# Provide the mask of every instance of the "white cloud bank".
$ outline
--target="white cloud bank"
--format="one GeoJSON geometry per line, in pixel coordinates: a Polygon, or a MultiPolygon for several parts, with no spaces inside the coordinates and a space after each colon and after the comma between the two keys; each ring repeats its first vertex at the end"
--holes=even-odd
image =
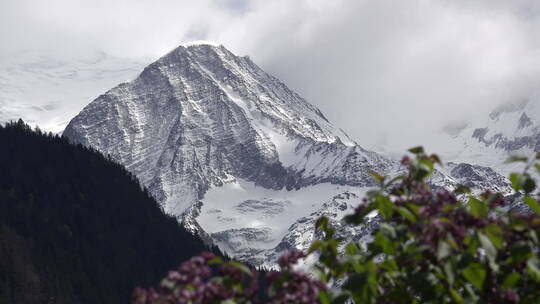
{"type": "Polygon", "coordinates": [[[219,42],[240,55],[249,54],[258,64],[322,109],[329,119],[347,131],[361,144],[367,147],[395,151],[421,143],[435,145],[444,126],[468,121],[482,117],[498,103],[532,98],[540,87],[540,3],[536,0],[487,0],[465,1],[443,0],[222,0],[218,1],[142,0],[0,0],[0,56],[7,56],[22,49],[38,49],[74,56],[89,49],[99,49],[116,56],[157,58],[180,43],[202,39],[219,42]]]}

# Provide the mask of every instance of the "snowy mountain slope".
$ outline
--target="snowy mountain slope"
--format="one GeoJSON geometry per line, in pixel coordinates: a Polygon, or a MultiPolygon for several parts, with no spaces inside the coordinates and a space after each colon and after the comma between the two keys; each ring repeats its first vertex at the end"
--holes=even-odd
{"type": "Polygon", "coordinates": [[[86,104],[104,91],[120,82],[127,81],[134,78],[142,68],[146,65],[146,61],[130,60],[113,57],[98,51],[85,54],[80,54],[76,57],[34,52],[23,52],[8,56],[0,57],[0,122],[22,118],[31,125],[38,125],[46,131],[61,132],[72,117],[78,113],[86,104]]]}
{"type": "MultiPolygon", "coordinates": [[[[359,146],[342,131],[331,124],[320,111],[257,66],[247,57],[238,57],[219,45],[195,44],[179,47],[150,65],[133,81],[121,84],[97,98],[70,121],[63,134],[72,141],[91,146],[109,155],[135,173],[169,214],[177,216],[187,227],[236,257],[253,263],[270,265],[278,253],[287,248],[305,247],[314,236],[314,220],[322,214],[329,215],[337,226],[343,214],[358,204],[363,192],[374,184],[370,171],[390,176],[400,171],[399,163],[359,146]]],[[[479,177],[476,183],[482,186],[502,178],[479,167],[469,167],[459,164],[438,172],[433,179],[434,184],[450,188],[469,176],[479,177]]],[[[352,238],[363,238],[366,231],[355,231],[344,226],[340,231],[352,238]]]]}

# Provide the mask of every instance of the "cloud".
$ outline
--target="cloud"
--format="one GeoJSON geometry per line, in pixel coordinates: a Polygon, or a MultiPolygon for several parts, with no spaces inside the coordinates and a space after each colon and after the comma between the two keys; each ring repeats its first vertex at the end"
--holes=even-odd
{"type": "Polygon", "coordinates": [[[248,16],[250,27],[230,28],[223,36],[236,48],[246,47],[256,60],[318,106],[362,144],[379,149],[401,150],[420,143],[434,146],[440,138],[440,132],[446,125],[483,118],[496,104],[527,98],[540,87],[540,68],[538,6],[534,1],[518,1],[512,5],[507,1],[471,1],[466,6],[456,1],[351,1],[321,2],[319,7],[308,1],[289,10],[276,9],[271,22],[265,8],[254,11],[248,16]],[[245,29],[240,38],[233,33],[241,32],[245,29]]]}
{"type": "Polygon", "coordinates": [[[5,0],[0,3],[0,36],[6,43],[0,44],[0,55],[22,48],[46,48],[56,51],[76,53],[89,48],[100,49],[117,56],[136,57],[145,56],[158,57],[182,42],[204,39],[220,42],[240,55],[249,54],[258,64],[322,109],[328,117],[366,147],[395,151],[421,143],[435,146],[444,127],[480,119],[499,103],[529,98],[536,94],[540,84],[540,3],[535,0],[480,0],[462,1],[440,0],[273,0],[207,0],[191,1],[169,0],[89,0],[5,0]]]}
{"type": "Polygon", "coordinates": [[[204,30],[210,22],[219,22],[222,18],[232,16],[241,2],[237,1],[183,0],[91,0],[2,0],[0,4],[0,32],[3,42],[0,51],[4,53],[22,48],[31,49],[50,50],[68,53],[75,53],[88,48],[104,50],[114,55],[131,57],[146,56],[156,56],[164,53],[180,43],[189,33],[206,35],[204,30]]]}

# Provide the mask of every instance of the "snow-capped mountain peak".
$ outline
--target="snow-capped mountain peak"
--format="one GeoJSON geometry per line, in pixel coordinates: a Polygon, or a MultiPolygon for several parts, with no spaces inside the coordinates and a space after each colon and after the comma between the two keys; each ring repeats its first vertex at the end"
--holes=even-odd
{"type": "MultiPolygon", "coordinates": [[[[384,175],[395,174],[400,170],[398,163],[379,154],[362,148],[325,118],[321,112],[277,79],[265,72],[248,58],[235,55],[222,46],[196,43],[179,47],[146,67],[136,80],[121,84],[95,99],[71,120],[64,133],[71,141],[94,147],[124,165],[139,178],[168,213],[178,217],[188,228],[213,241],[230,254],[257,264],[267,263],[284,248],[305,246],[313,236],[313,221],[320,215],[328,215],[335,221],[359,203],[363,192],[375,185],[370,170],[384,175]]],[[[482,178],[490,173],[481,168],[461,166],[449,173],[438,172],[433,182],[446,186],[453,186],[464,174],[482,178]]],[[[354,233],[345,228],[342,233],[354,233]]]]}
{"type": "Polygon", "coordinates": [[[280,189],[284,187],[293,188],[308,184],[341,180],[347,184],[370,183],[368,169],[388,170],[393,163],[376,153],[364,150],[353,142],[345,133],[331,124],[317,108],[307,102],[274,77],[266,73],[247,57],[236,56],[222,46],[195,44],[177,48],[147,67],[134,81],[120,85],[97,98],[70,122],[64,133],[70,140],[92,146],[113,157],[135,173],[170,213],[179,215],[195,201],[202,198],[207,189],[241,178],[252,181],[267,188],[280,189]],[[355,166],[365,168],[360,172],[353,170],[355,166]]]}

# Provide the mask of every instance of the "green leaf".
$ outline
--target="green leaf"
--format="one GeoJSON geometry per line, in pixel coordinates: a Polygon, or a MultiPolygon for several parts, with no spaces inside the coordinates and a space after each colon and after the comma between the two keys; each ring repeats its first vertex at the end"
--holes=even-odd
{"type": "Polygon", "coordinates": [[[343,217],[343,221],[348,224],[351,224],[358,225],[362,223],[363,223],[364,218],[362,215],[356,214],[349,214],[343,217]]]}
{"type": "Polygon", "coordinates": [[[540,215],[540,205],[537,200],[529,196],[525,196],[524,198],[524,202],[537,214],[540,215]]]}
{"type": "Polygon", "coordinates": [[[359,251],[359,249],[355,242],[351,242],[347,244],[345,248],[345,252],[350,255],[353,255],[358,253],[359,251]]]}
{"type": "Polygon", "coordinates": [[[506,161],[506,163],[523,162],[527,162],[528,160],[528,158],[526,157],[513,156],[509,157],[506,161]]]}
{"type": "Polygon", "coordinates": [[[528,175],[524,175],[524,178],[522,186],[523,186],[523,190],[524,190],[526,194],[533,192],[536,187],[536,184],[534,180],[527,174],[528,175]]]}
{"type": "Polygon", "coordinates": [[[416,216],[418,217],[420,213],[420,206],[416,204],[408,202],[407,204],[406,202],[406,205],[415,215],[416,216]]]}
{"type": "Polygon", "coordinates": [[[467,299],[469,303],[478,303],[478,302],[480,298],[476,293],[473,286],[469,284],[467,284],[463,287],[465,287],[465,290],[468,295],[468,299],[467,299]]]}
{"type": "Polygon", "coordinates": [[[484,233],[480,232],[478,232],[478,238],[482,247],[485,251],[487,257],[495,259],[497,254],[497,250],[491,241],[484,233]]]}
{"type": "Polygon", "coordinates": [[[396,236],[396,230],[394,226],[384,222],[381,222],[379,226],[381,232],[383,232],[383,233],[391,238],[395,238],[396,236]]]}
{"type": "Polygon", "coordinates": [[[486,275],[486,271],[484,266],[480,264],[476,263],[471,263],[463,270],[463,274],[466,279],[474,286],[479,289],[482,290],[484,282],[486,275]]]}
{"type": "Polygon", "coordinates": [[[536,183],[534,181],[528,173],[511,173],[509,179],[510,177],[510,183],[512,184],[512,188],[516,191],[524,190],[526,194],[533,192],[536,187],[536,183]]]}
{"type": "Polygon", "coordinates": [[[495,271],[498,271],[498,265],[496,264],[497,250],[493,244],[487,236],[481,232],[478,232],[478,238],[482,247],[483,248],[488,259],[490,263],[490,267],[495,271]]]}
{"type": "Polygon", "coordinates": [[[488,224],[483,230],[483,231],[497,249],[501,249],[503,246],[504,241],[502,229],[498,226],[494,224],[488,224]]]}
{"type": "Polygon", "coordinates": [[[433,163],[434,163],[438,164],[442,166],[442,163],[438,155],[434,154],[433,153],[430,157],[433,163]]]}
{"type": "Polygon", "coordinates": [[[343,289],[351,293],[354,303],[366,303],[368,298],[368,293],[370,293],[370,275],[369,271],[362,273],[356,273],[349,276],[343,285],[343,289]]]}
{"type": "Polygon", "coordinates": [[[540,163],[538,163],[534,165],[537,171],[540,172],[540,163]]]}
{"type": "Polygon", "coordinates": [[[536,257],[532,257],[527,260],[527,270],[529,274],[536,282],[540,283],[540,260],[536,257]]]}
{"type": "Polygon", "coordinates": [[[378,183],[383,184],[385,179],[386,179],[386,177],[381,175],[378,173],[374,171],[369,170],[371,171],[369,171],[370,174],[378,183]]]}
{"type": "Polygon", "coordinates": [[[414,154],[420,154],[424,153],[424,150],[422,146],[418,146],[416,147],[410,148],[408,151],[414,154]]]}
{"type": "Polygon", "coordinates": [[[390,255],[395,253],[395,250],[396,244],[391,241],[382,231],[378,231],[375,236],[374,243],[381,248],[384,253],[390,255]]]}
{"type": "Polygon", "coordinates": [[[318,218],[315,225],[316,225],[316,229],[317,228],[324,231],[327,229],[329,221],[328,218],[323,216],[323,217],[318,218]]]}
{"type": "Polygon", "coordinates": [[[208,263],[209,265],[222,264],[223,262],[222,258],[218,256],[208,261],[208,263]]]}
{"type": "Polygon", "coordinates": [[[391,219],[393,215],[394,210],[393,208],[393,204],[387,196],[380,194],[376,195],[376,199],[378,206],[378,210],[381,215],[387,220],[391,219]]]}
{"type": "Polygon", "coordinates": [[[466,194],[471,193],[471,191],[470,187],[463,185],[457,185],[453,192],[455,194],[466,194]]]}
{"type": "Polygon", "coordinates": [[[316,240],[312,242],[308,250],[308,254],[312,254],[311,253],[317,250],[323,245],[323,241],[319,240],[316,240]]]}
{"type": "Polygon", "coordinates": [[[229,265],[230,265],[240,270],[246,274],[250,276],[252,275],[252,271],[246,266],[236,261],[232,260],[230,262],[229,260],[229,265]]]}
{"type": "Polygon", "coordinates": [[[434,163],[431,161],[427,159],[418,159],[419,163],[424,171],[426,171],[427,175],[431,174],[433,171],[434,167],[434,163]]]}
{"type": "Polygon", "coordinates": [[[330,298],[328,294],[325,290],[321,290],[319,293],[319,299],[321,304],[330,304],[331,302],[330,298]]]}
{"type": "Polygon", "coordinates": [[[512,187],[515,191],[518,191],[522,189],[522,174],[518,173],[511,173],[509,177],[512,187]]]}
{"type": "Polygon", "coordinates": [[[416,216],[410,211],[407,208],[403,207],[396,207],[397,211],[404,217],[411,222],[415,223],[417,220],[416,216]]]}
{"type": "Polygon", "coordinates": [[[454,284],[455,278],[454,269],[451,262],[449,261],[444,264],[444,270],[446,278],[450,286],[451,286],[454,284]]]}
{"type": "Polygon", "coordinates": [[[453,300],[458,303],[463,303],[463,298],[461,296],[455,289],[451,288],[449,289],[450,293],[450,294],[453,300]]]}
{"type": "Polygon", "coordinates": [[[509,274],[505,277],[505,278],[502,285],[506,289],[515,287],[519,281],[521,277],[521,275],[517,273],[513,272],[509,274]]]}
{"type": "Polygon", "coordinates": [[[528,234],[529,236],[535,244],[538,244],[539,243],[539,239],[537,234],[535,230],[530,230],[528,234]]]}
{"type": "Polygon", "coordinates": [[[398,270],[398,266],[395,260],[393,259],[389,259],[382,262],[381,265],[382,268],[387,270],[388,271],[393,272],[398,270]]]}
{"type": "Polygon", "coordinates": [[[440,260],[441,260],[449,256],[451,252],[451,248],[452,249],[450,245],[444,241],[440,240],[438,243],[437,252],[437,259],[440,260]]]}
{"type": "Polygon", "coordinates": [[[468,203],[471,214],[472,214],[476,217],[483,218],[487,217],[488,213],[488,208],[486,203],[471,196],[468,203]]]}
{"type": "Polygon", "coordinates": [[[406,178],[403,176],[397,176],[393,178],[385,185],[388,186],[389,186],[400,180],[402,180],[406,178]]]}

